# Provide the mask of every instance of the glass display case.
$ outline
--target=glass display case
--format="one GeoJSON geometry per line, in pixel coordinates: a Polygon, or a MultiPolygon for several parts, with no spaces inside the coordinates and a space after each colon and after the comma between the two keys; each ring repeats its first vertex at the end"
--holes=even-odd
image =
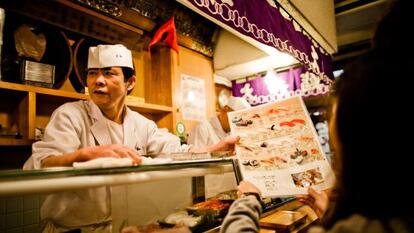
{"type": "Polygon", "coordinates": [[[180,210],[184,210],[194,204],[195,200],[203,200],[203,183],[198,182],[198,178],[211,174],[233,173],[234,161],[230,158],[215,158],[184,161],[175,161],[165,164],[143,165],[138,166],[84,169],[75,169],[71,167],[61,167],[37,170],[1,170],[0,175],[0,232],[39,232],[40,214],[40,208],[46,196],[64,191],[68,191],[101,187],[107,187],[111,189],[111,213],[113,224],[113,232],[117,232],[124,226],[129,225],[140,226],[158,222],[170,214],[180,210]]]}
{"type": "MultiPolygon", "coordinates": [[[[190,227],[191,232],[218,232],[221,223],[232,201],[237,198],[236,190],[223,190],[212,199],[204,200],[205,196],[203,178],[209,175],[225,175],[234,174],[237,180],[237,161],[227,157],[191,160],[174,161],[162,164],[101,168],[77,169],[70,167],[60,167],[37,170],[0,170],[0,232],[40,232],[41,219],[40,214],[43,203],[52,195],[64,192],[80,192],[95,188],[103,188],[110,191],[110,217],[112,221],[112,232],[120,232],[125,226],[154,227],[169,227],[173,226],[166,220],[173,215],[179,215],[184,212],[197,219],[197,227],[190,227]],[[197,209],[200,204],[213,206],[220,205],[227,209],[203,208],[197,209]],[[217,198],[221,203],[214,202],[217,198]]],[[[291,198],[281,199],[274,199],[264,200],[264,212],[262,217],[270,216],[281,210],[297,211],[304,213],[307,217],[297,229],[304,229],[317,220],[315,213],[309,208],[291,198]]],[[[64,207],[71,208],[71,203],[64,207]]],[[[80,212],[85,208],[78,208],[80,212]]],[[[49,206],[53,211],[54,206],[49,206]]],[[[86,215],[96,213],[86,213],[86,215]]]]}

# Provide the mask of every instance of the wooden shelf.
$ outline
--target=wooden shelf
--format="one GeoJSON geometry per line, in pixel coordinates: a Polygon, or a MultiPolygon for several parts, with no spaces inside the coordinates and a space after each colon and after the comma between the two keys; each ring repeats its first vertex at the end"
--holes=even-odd
{"type": "MultiPolygon", "coordinates": [[[[0,89],[13,90],[18,91],[29,92],[33,92],[37,94],[50,96],[56,99],[55,97],[60,98],[75,99],[84,100],[89,99],[89,96],[84,94],[46,88],[28,85],[0,81],[0,89]]],[[[157,114],[168,113],[172,112],[172,107],[168,106],[154,104],[146,103],[131,103],[127,100],[127,105],[132,109],[139,112],[146,113],[153,113],[157,114]]],[[[48,99],[51,100],[53,99],[48,99]]]]}
{"type": "Polygon", "coordinates": [[[152,104],[147,103],[143,103],[137,104],[138,103],[130,104],[127,100],[127,104],[132,110],[143,113],[164,114],[172,112],[172,107],[168,106],[152,104]]]}
{"type": "Polygon", "coordinates": [[[22,84],[0,81],[0,88],[3,89],[21,91],[28,92],[32,92],[40,94],[48,95],[53,96],[62,97],[74,99],[86,99],[90,98],[88,96],[83,94],[66,91],[58,90],[47,88],[40,87],[22,84]]]}
{"type": "Polygon", "coordinates": [[[84,100],[89,99],[89,96],[85,95],[86,94],[77,93],[66,91],[51,89],[47,88],[35,87],[35,88],[34,92],[38,94],[47,95],[49,96],[62,97],[70,99],[77,99],[84,100]]]}
{"type": "Polygon", "coordinates": [[[23,91],[27,92],[30,91],[30,86],[14,83],[7,82],[1,81],[0,82],[0,87],[1,89],[14,90],[19,91],[23,91]]]}

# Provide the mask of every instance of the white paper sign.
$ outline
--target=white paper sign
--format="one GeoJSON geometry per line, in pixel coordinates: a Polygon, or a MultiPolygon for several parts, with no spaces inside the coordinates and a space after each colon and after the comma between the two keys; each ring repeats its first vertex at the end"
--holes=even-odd
{"type": "Polygon", "coordinates": [[[182,116],[184,120],[193,120],[200,121],[205,120],[207,115],[206,112],[206,102],[205,87],[205,83],[203,79],[199,78],[192,77],[188,75],[182,74],[181,77],[181,91],[182,95],[181,102],[181,106],[182,116]]]}

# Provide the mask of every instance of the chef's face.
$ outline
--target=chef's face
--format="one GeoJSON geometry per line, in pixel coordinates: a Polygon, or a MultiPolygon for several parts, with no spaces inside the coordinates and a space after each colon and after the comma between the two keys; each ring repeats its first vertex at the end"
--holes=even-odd
{"type": "Polygon", "coordinates": [[[92,101],[101,109],[104,110],[112,109],[119,110],[118,108],[123,107],[126,96],[129,88],[133,88],[133,85],[135,85],[135,77],[130,78],[127,82],[124,79],[124,75],[121,67],[107,67],[109,68],[96,69],[98,68],[89,69],[87,75],[87,84],[92,101]]]}

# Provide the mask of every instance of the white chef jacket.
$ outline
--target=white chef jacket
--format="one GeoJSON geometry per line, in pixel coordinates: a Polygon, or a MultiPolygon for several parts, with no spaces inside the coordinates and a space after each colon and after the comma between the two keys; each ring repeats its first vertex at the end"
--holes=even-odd
{"type": "MultiPolygon", "coordinates": [[[[50,156],[58,156],[64,154],[73,152],[81,148],[98,145],[107,145],[111,144],[111,136],[107,126],[106,119],[98,107],[91,100],[67,103],[61,106],[54,111],[48,124],[45,130],[44,139],[33,144],[32,149],[32,155],[23,168],[28,169],[37,169],[41,168],[41,161],[50,156]]],[[[110,206],[111,195],[109,186],[96,188],[67,191],[52,194],[47,196],[41,208],[41,220],[51,221],[56,225],[75,228],[81,226],[101,223],[110,220],[111,215],[110,206]]],[[[126,108],[123,124],[124,135],[123,144],[139,151],[141,155],[148,154],[188,151],[191,147],[186,145],[181,146],[179,138],[174,135],[164,131],[159,130],[154,122],[144,117],[138,113],[126,108]]]]}
{"type": "MultiPolygon", "coordinates": [[[[201,122],[193,128],[189,135],[188,143],[197,147],[203,147],[215,144],[230,135],[224,131],[217,116],[214,116],[208,120],[201,122]]],[[[223,173],[225,174],[213,175],[205,175],[205,194],[206,198],[212,197],[218,193],[221,192],[237,188],[237,185],[234,173],[223,173]]]]}
{"type": "Polygon", "coordinates": [[[223,129],[217,116],[214,116],[207,121],[203,121],[196,125],[189,134],[188,143],[193,145],[197,147],[203,147],[215,144],[226,137],[229,136],[223,129]]]}

